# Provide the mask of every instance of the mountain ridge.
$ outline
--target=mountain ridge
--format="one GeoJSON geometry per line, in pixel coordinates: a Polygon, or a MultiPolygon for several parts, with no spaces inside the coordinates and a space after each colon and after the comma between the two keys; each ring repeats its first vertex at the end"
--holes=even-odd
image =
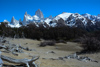
{"type": "MultiPolygon", "coordinates": [[[[90,26],[88,27],[94,26],[94,27],[98,24],[100,24],[97,22],[100,22],[100,14],[96,15],[98,16],[91,15],[87,13],[83,14],[76,13],[72,13],[64,12],[54,17],[50,16],[46,18],[45,19],[42,12],[39,8],[35,13],[36,14],[32,16],[30,15],[26,12],[25,12],[23,21],[22,22],[19,18],[19,22],[18,20],[16,20],[13,16],[10,23],[9,22],[10,21],[4,20],[4,22],[8,22],[8,24],[9,26],[14,27],[20,27],[21,26],[20,23],[21,21],[22,25],[26,25],[30,23],[35,23],[36,26],[40,26],[38,25],[41,21],[42,23],[40,24],[44,24],[44,21],[48,26],[50,26],[54,27],[59,25],[59,22],[59,21],[57,20],[62,19],[65,21],[61,23],[60,24],[63,24],[67,26],[74,27],[85,27],[83,28],[90,26]]],[[[44,26],[46,25],[42,25],[44,26]]]]}

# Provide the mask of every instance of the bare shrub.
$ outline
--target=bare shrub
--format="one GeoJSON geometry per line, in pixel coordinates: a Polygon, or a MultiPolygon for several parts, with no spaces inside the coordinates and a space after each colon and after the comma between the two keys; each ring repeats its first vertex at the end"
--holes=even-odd
{"type": "Polygon", "coordinates": [[[67,43],[67,41],[63,40],[60,40],[56,41],[56,43],[67,43]]]}
{"type": "Polygon", "coordinates": [[[44,47],[48,45],[50,46],[54,46],[55,45],[55,41],[43,41],[45,42],[41,42],[39,46],[42,47],[44,47]]]}
{"type": "Polygon", "coordinates": [[[85,38],[81,38],[81,39],[83,50],[85,53],[88,52],[99,52],[100,50],[100,44],[99,40],[98,40],[94,37],[83,37],[85,38]]]}

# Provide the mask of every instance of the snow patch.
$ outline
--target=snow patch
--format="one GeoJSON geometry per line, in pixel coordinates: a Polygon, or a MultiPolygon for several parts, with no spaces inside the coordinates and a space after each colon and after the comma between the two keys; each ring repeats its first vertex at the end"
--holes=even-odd
{"type": "Polygon", "coordinates": [[[68,20],[66,19],[73,13],[67,13],[63,12],[65,13],[60,14],[53,19],[58,20],[61,18],[64,20],[68,20]]]}

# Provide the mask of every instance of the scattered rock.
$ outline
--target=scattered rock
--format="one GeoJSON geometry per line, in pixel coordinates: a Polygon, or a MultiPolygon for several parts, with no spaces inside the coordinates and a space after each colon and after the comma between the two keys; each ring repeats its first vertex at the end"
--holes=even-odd
{"type": "Polygon", "coordinates": [[[76,54],[69,55],[64,57],[64,58],[69,59],[78,59],[76,60],[87,62],[87,61],[96,62],[98,63],[98,61],[96,61],[88,57],[79,56],[75,53],[76,54]]]}
{"type": "Polygon", "coordinates": [[[56,46],[55,49],[59,49],[60,48],[56,46]]]}
{"type": "Polygon", "coordinates": [[[25,45],[29,44],[27,43],[23,44],[25,45]]]}
{"type": "Polygon", "coordinates": [[[65,61],[64,58],[65,57],[60,57],[57,59],[65,61]]]}
{"type": "Polygon", "coordinates": [[[47,54],[50,53],[57,54],[53,51],[48,51],[47,54]]]}
{"type": "Polygon", "coordinates": [[[55,60],[60,60],[57,58],[50,58],[48,59],[55,60]]]}

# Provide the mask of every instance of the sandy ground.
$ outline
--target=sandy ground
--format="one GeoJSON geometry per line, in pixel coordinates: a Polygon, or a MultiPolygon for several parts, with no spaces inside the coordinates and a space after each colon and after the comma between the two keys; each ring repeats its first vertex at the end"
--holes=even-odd
{"type": "MultiPolygon", "coordinates": [[[[26,58],[30,59],[32,57],[29,57],[29,55],[31,56],[35,56],[39,55],[40,56],[39,61],[38,59],[35,63],[39,65],[41,67],[100,67],[100,57],[100,53],[90,54],[86,54],[81,56],[87,56],[98,61],[99,61],[98,63],[87,61],[89,62],[85,62],[74,59],[65,59],[65,61],[61,60],[52,60],[48,58],[54,58],[63,57],[74,53],[83,49],[79,46],[82,45],[77,43],[72,42],[62,43],[57,43],[55,44],[57,45],[53,46],[39,47],[39,45],[41,41],[34,40],[30,39],[18,39],[6,38],[6,40],[10,42],[12,44],[21,44],[21,46],[25,47],[29,47],[30,49],[34,49],[34,51],[24,51],[24,53],[19,53],[18,56],[14,56],[14,55],[10,53],[6,53],[2,52],[2,56],[3,55],[14,58],[18,59],[22,59],[26,58]],[[56,54],[51,53],[47,53],[50,51],[54,51],[55,53],[56,54]],[[47,58],[48,59],[43,59],[43,58],[47,58]]],[[[11,63],[4,61],[2,61],[6,64],[11,64],[11,63]]],[[[1,50],[0,51],[4,51],[3,49],[1,50]]],[[[6,45],[8,44],[3,44],[6,45]]]]}

